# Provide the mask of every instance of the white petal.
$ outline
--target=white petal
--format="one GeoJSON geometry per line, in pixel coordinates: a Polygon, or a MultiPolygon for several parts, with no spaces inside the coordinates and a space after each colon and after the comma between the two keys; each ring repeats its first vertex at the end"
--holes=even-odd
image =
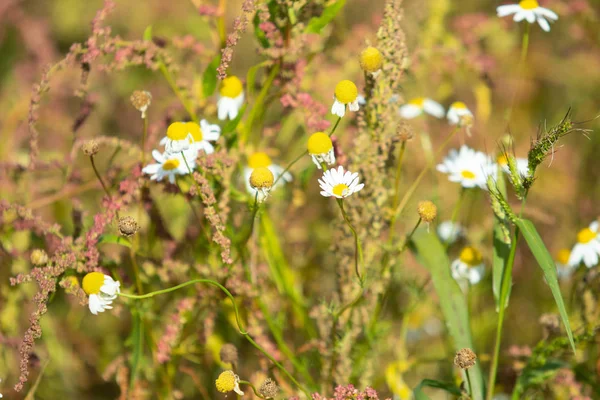
{"type": "Polygon", "coordinates": [[[502,5],[497,7],[497,16],[500,17],[504,17],[508,15],[513,14],[521,10],[521,7],[517,4],[512,4],[510,5],[502,5]]]}
{"type": "Polygon", "coordinates": [[[519,10],[514,16],[513,19],[515,22],[519,22],[526,18],[527,12],[523,10],[519,10]]]}
{"type": "Polygon", "coordinates": [[[537,21],[540,26],[545,32],[549,32],[550,30],[550,25],[543,17],[539,16],[537,17],[537,21]]]}
{"type": "Polygon", "coordinates": [[[402,106],[401,106],[398,111],[400,116],[405,119],[412,119],[422,114],[423,111],[422,108],[416,105],[412,104],[406,104],[402,106]]]}
{"type": "Polygon", "coordinates": [[[444,117],[445,113],[444,107],[438,103],[430,99],[425,99],[423,105],[423,107],[424,111],[433,116],[437,118],[441,118],[444,117]]]}
{"type": "Polygon", "coordinates": [[[530,23],[534,23],[536,20],[536,16],[534,12],[530,10],[528,10],[526,16],[527,21],[530,23]]]}
{"type": "Polygon", "coordinates": [[[350,111],[351,111],[355,112],[359,110],[359,104],[358,99],[353,102],[349,103],[349,106],[348,104],[350,111]]]}
{"type": "Polygon", "coordinates": [[[343,117],[345,114],[345,105],[341,103],[336,99],[335,100],[331,109],[331,113],[340,117],[343,117]]]}
{"type": "Polygon", "coordinates": [[[554,12],[546,8],[542,7],[538,7],[535,11],[538,15],[542,15],[542,16],[551,20],[558,20],[558,15],[554,12]]]}

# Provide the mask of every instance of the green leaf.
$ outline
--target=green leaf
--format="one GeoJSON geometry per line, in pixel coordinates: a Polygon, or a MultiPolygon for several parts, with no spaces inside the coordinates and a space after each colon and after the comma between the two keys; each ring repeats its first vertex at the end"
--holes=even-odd
{"type": "MultiPolygon", "coordinates": [[[[435,234],[423,230],[419,230],[413,235],[412,244],[419,257],[419,261],[429,270],[433,284],[440,300],[440,306],[446,322],[447,327],[454,343],[455,351],[465,348],[474,349],[470,326],[468,308],[464,295],[458,284],[451,275],[450,262],[444,247],[435,234]]],[[[474,400],[480,400],[484,398],[485,392],[485,386],[482,372],[478,363],[469,370],[473,392],[472,395],[474,400]]]]}
{"type": "Polygon", "coordinates": [[[102,234],[98,240],[98,244],[107,243],[111,243],[116,244],[130,248],[131,247],[131,243],[126,239],[120,236],[113,234],[102,234]]]}
{"type": "Polygon", "coordinates": [[[140,311],[137,309],[132,309],[132,330],[130,338],[130,341],[132,345],[132,351],[130,363],[131,363],[130,388],[133,388],[136,379],[139,371],[139,367],[142,356],[143,350],[143,339],[144,335],[143,328],[140,311]]]}
{"type": "Polygon", "coordinates": [[[461,391],[454,383],[450,382],[442,382],[434,380],[428,379],[424,379],[414,388],[413,393],[415,400],[429,400],[429,398],[422,390],[423,387],[429,387],[434,388],[441,389],[447,392],[456,396],[461,396],[461,391]]]}
{"type": "Polygon", "coordinates": [[[513,398],[522,398],[527,388],[534,386],[540,386],[555,376],[559,369],[567,367],[570,365],[558,360],[549,360],[542,365],[535,367],[527,366],[520,375],[515,386],[513,393],[513,398]]]}
{"type": "Polygon", "coordinates": [[[205,70],[203,74],[202,86],[203,96],[206,98],[212,95],[216,89],[218,80],[217,75],[217,69],[220,63],[221,59],[221,55],[219,52],[213,59],[210,63],[205,70]]]}
{"type": "MultiPolygon", "coordinates": [[[[493,233],[493,292],[496,303],[496,310],[498,311],[500,307],[500,295],[502,278],[507,259],[510,252],[510,243],[506,243],[504,239],[505,234],[500,225],[504,223],[495,217],[493,233]]],[[[508,295],[507,295],[504,307],[508,306],[512,283],[512,277],[510,277],[509,282],[508,295]]]]}
{"type": "Polygon", "coordinates": [[[150,41],[152,40],[152,27],[150,24],[144,31],[143,36],[143,40],[150,41]]]}
{"type": "Polygon", "coordinates": [[[248,100],[254,97],[254,92],[256,75],[259,69],[266,66],[270,65],[270,61],[266,61],[255,65],[251,67],[248,71],[246,79],[246,91],[248,100]]]}
{"type": "Polygon", "coordinates": [[[237,115],[235,119],[228,121],[225,125],[222,130],[223,135],[234,132],[239,124],[243,116],[246,109],[246,104],[244,104],[244,105],[240,110],[237,115]]]}
{"type": "Polygon", "coordinates": [[[319,34],[323,28],[329,24],[337,15],[341,10],[345,4],[347,0],[339,0],[325,8],[321,16],[317,17],[314,17],[310,20],[306,29],[306,32],[311,33],[315,33],[319,34]]]}
{"type": "Polygon", "coordinates": [[[575,353],[575,346],[573,336],[565,306],[561,293],[557,277],[556,266],[552,257],[543,242],[540,236],[532,222],[526,219],[518,219],[514,222],[520,230],[537,262],[543,271],[546,281],[551,290],[553,295],[567,333],[572,348],[575,353]]]}

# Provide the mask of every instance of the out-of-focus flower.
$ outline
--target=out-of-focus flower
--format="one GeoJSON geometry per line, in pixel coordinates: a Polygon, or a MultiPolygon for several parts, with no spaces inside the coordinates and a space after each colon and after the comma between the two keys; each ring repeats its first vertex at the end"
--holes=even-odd
{"type": "Polygon", "coordinates": [[[134,235],[140,228],[138,224],[134,218],[130,216],[126,216],[119,219],[118,227],[120,234],[126,237],[130,237],[134,235]]]}
{"type": "Polygon", "coordinates": [[[261,394],[264,398],[271,399],[276,397],[279,392],[279,388],[276,382],[271,379],[272,378],[267,378],[260,386],[258,390],[259,394],[261,394]]]}
{"type": "Polygon", "coordinates": [[[273,174],[268,168],[264,167],[259,167],[252,170],[249,181],[250,186],[260,194],[263,196],[257,196],[258,201],[263,201],[267,198],[270,191],[273,185],[275,179],[273,174]]]}
{"type": "Polygon", "coordinates": [[[464,145],[457,151],[453,148],[442,163],[437,165],[437,170],[448,175],[448,179],[453,182],[458,182],[465,188],[470,188],[479,187],[483,189],[487,189],[486,181],[488,176],[495,176],[496,166],[492,162],[489,156],[484,153],[476,151],[464,145]]]}
{"type": "MultiPolygon", "coordinates": [[[[522,177],[527,177],[529,174],[529,169],[528,160],[523,158],[515,158],[516,163],[517,171],[522,177]]],[[[510,170],[507,157],[504,153],[497,157],[497,162],[501,169],[508,174],[510,174],[510,170]]]]}
{"type": "Polygon", "coordinates": [[[569,259],[572,252],[568,249],[565,248],[558,251],[555,258],[555,264],[557,268],[557,274],[560,279],[568,279],[572,274],[575,268],[574,266],[569,265],[569,259]]]}
{"type": "Polygon", "coordinates": [[[383,57],[380,51],[374,47],[370,46],[361,52],[360,57],[360,65],[363,70],[368,73],[374,73],[378,72],[381,68],[383,61],[383,57]]]}
{"type": "Polygon", "coordinates": [[[46,252],[42,249],[34,249],[31,254],[30,257],[32,264],[37,266],[44,265],[48,262],[48,256],[46,252]]]}
{"type": "Polygon", "coordinates": [[[568,264],[573,267],[578,266],[582,261],[589,269],[597,264],[598,264],[600,252],[600,239],[598,232],[599,225],[598,221],[595,221],[590,224],[588,228],[585,228],[580,231],[577,236],[577,242],[574,246],[569,257],[568,264]]]}
{"type": "Polygon", "coordinates": [[[418,203],[417,210],[418,214],[423,221],[427,223],[432,222],[435,218],[437,214],[437,208],[435,204],[428,200],[426,201],[422,201],[418,203]]]}
{"type": "Polygon", "coordinates": [[[437,233],[441,241],[447,243],[451,244],[455,242],[458,238],[464,235],[464,229],[461,225],[457,223],[453,223],[452,221],[444,221],[438,225],[437,229],[437,233]]]}
{"type": "Polygon", "coordinates": [[[192,171],[195,167],[196,152],[193,150],[189,150],[185,153],[187,158],[184,160],[181,152],[170,154],[166,152],[161,154],[158,150],[153,150],[152,154],[157,163],[147,165],[147,166],[142,169],[142,172],[151,176],[151,180],[161,181],[164,177],[168,177],[170,183],[175,184],[176,180],[176,175],[184,175],[189,173],[185,160],[192,171]]]}
{"type": "Polygon", "coordinates": [[[220,95],[217,104],[219,120],[224,120],[228,118],[231,120],[235,119],[243,105],[244,99],[243,85],[239,78],[235,76],[230,76],[224,79],[223,79],[220,90],[220,95]]]}
{"type": "Polygon", "coordinates": [[[99,272],[91,272],[84,276],[82,283],[82,288],[89,297],[89,308],[92,314],[96,315],[100,312],[103,312],[107,309],[112,309],[111,304],[120,292],[120,282],[113,280],[112,277],[103,274],[99,272]]]}
{"type": "Polygon", "coordinates": [[[94,139],[88,141],[82,145],[82,150],[85,155],[91,157],[97,154],[99,150],[99,144],[94,139]]]}
{"type": "Polygon", "coordinates": [[[461,119],[464,119],[465,116],[473,118],[473,114],[467,107],[465,103],[459,101],[452,103],[447,113],[447,117],[449,124],[454,125],[461,124],[461,119]]]}
{"type": "Polygon", "coordinates": [[[497,7],[497,13],[498,17],[505,17],[514,14],[513,21],[519,22],[525,19],[530,23],[535,23],[537,21],[541,28],[546,32],[550,31],[550,25],[548,21],[554,21],[558,20],[558,15],[552,11],[544,7],[540,7],[537,0],[522,0],[518,4],[502,5],[497,7]]]}
{"type": "Polygon", "coordinates": [[[152,97],[151,93],[147,91],[137,90],[133,92],[130,98],[131,103],[135,108],[141,112],[141,117],[143,120],[146,116],[146,112],[151,103],[152,97]]]}
{"type": "Polygon", "coordinates": [[[343,80],[336,85],[334,99],[334,103],[331,109],[331,113],[340,117],[345,116],[346,106],[348,104],[349,111],[359,111],[358,90],[355,84],[349,80],[343,80]]]}
{"type": "MultiPolygon", "coordinates": [[[[254,152],[248,159],[248,166],[244,168],[243,175],[247,191],[254,197],[257,191],[250,184],[250,177],[254,169],[263,167],[269,169],[272,173],[276,182],[274,184],[272,189],[277,188],[285,182],[290,182],[292,179],[292,175],[288,172],[284,172],[284,168],[272,162],[271,158],[265,152],[254,152]]],[[[259,198],[261,195],[259,191],[259,198]]]]}
{"type": "Polygon", "coordinates": [[[445,113],[443,106],[436,102],[428,98],[422,97],[414,98],[404,105],[400,106],[399,110],[399,114],[402,118],[407,119],[412,119],[417,117],[425,113],[433,116],[437,118],[442,118],[445,113]]]}
{"type": "MultiPolygon", "coordinates": [[[[191,136],[192,137],[188,139],[190,144],[190,149],[197,151],[195,152],[203,151],[207,154],[211,154],[214,152],[214,148],[210,141],[217,141],[220,135],[221,129],[218,125],[209,123],[204,119],[200,121],[200,125],[193,122],[189,122],[185,124],[187,129],[191,136]]],[[[169,139],[167,136],[160,141],[160,145],[166,145],[169,139]]]]}
{"type": "Polygon", "coordinates": [[[357,101],[360,107],[366,105],[366,99],[364,95],[360,94],[357,97],[357,101]]]}
{"type": "Polygon", "coordinates": [[[227,393],[233,391],[242,397],[245,393],[240,390],[239,383],[240,379],[238,375],[234,374],[234,371],[228,370],[221,373],[215,382],[217,390],[222,393],[227,393]]]}
{"type": "Polygon", "coordinates": [[[309,137],[307,145],[308,152],[318,169],[321,169],[321,163],[326,163],[327,165],[331,165],[335,163],[335,157],[333,144],[331,139],[325,132],[316,132],[309,137]]]}
{"type": "Polygon", "coordinates": [[[456,353],[454,361],[454,365],[464,370],[468,369],[475,365],[477,357],[475,353],[471,349],[467,348],[463,348],[456,353]]]}
{"type": "Polygon", "coordinates": [[[364,186],[364,184],[359,184],[359,178],[358,173],[352,173],[349,171],[344,171],[343,166],[340,166],[336,169],[326,170],[321,179],[318,180],[322,190],[321,193],[324,197],[329,197],[333,196],[341,199],[349,196],[361,190],[364,186]]]}
{"type": "Polygon", "coordinates": [[[238,361],[238,351],[235,345],[234,345],[230,343],[225,343],[221,348],[219,354],[222,362],[236,364],[238,361]]]}
{"type": "Polygon", "coordinates": [[[481,253],[475,247],[468,246],[463,248],[458,259],[454,260],[451,265],[452,277],[460,283],[469,282],[472,286],[480,282],[484,275],[485,267],[481,253]]]}
{"type": "Polygon", "coordinates": [[[185,150],[188,150],[194,142],[194,138],[192,132],[197,128],[197,124],[193,122],[174,122],[168,126],[166,137],[161,140],[160,144],[165,146],[166,153],[178,153],[185,150]]]}

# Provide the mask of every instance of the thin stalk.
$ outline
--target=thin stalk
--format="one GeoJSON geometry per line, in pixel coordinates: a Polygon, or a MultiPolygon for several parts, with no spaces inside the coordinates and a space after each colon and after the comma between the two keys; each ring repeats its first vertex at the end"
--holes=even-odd
{"type": "Polygon", "coordinates": [[[253,233],[257,213],[259,209],[258,194],[258,189],[255,194],[254,202],[250,224],[248,231],[244,237],[239,243],[240,247],[242,247],[246,245],[253,233]]]}
{"type": "Polygon", "coordinates": [[[470,376],[468,369],[463,370],[465,371],[466,379],[468,388],[468,392],[471,397],[473,397],[473,393],[472,388],[470,376]]]}
{"type": "Polygon", "coordinates": [[[272,69],[256,99],[246,123],[247,127],[242,134],[240,140],[243,144],[247,141],[249,135],[253,130],[253,125],[256,118],[259,110],[262,106],[275,78],[279,72],[280,68],[279,64],[275,64],[272,69]]]}
{"type": "MultiPolygon", "coordinates": [[[[394,195],[392,205],[392,210],[395,210],[398,205],[399,197],[399,191],[401,178],[402,164],[405,152],[406,145],[406,141],[402,141],[397,160],[397,164],[395,178],[394,191],[394,195]]],[[[392,217],[390,224],[390,242],[392,242],[393,235],[396,218],[395,213],[392,217]]]]}
{"type": "Polygon", "coordinates": [[[343,203],[343,199],[337,199],[337,203],[340,208],[342,214],[345,221],[351,230],[353,234],[355,241],[355,272],[362,287],[363,284],[363,279],[360,273],[360,264],[362,264],[363,258],[362,247],[357,233],[346,212],[343,203]]]}
{"type": "Polygon", "coordinates": [[[148,118],[146,114],[145,113],[143,120],[143,126],[142,147],[142,159],[141,157],[142,167],[143,167],[146,161],[146,141],[148,129],[148,118]]]}
{"type": "MultiPolygon", "coordinates": [[[[456,203],[451,216],[452,227],[450,235],[451,239],[455,233],[456,225],[461,208],[466,193],[466,189],[462,186],[459,195],[459,197],[456,203]]],[[[444,245],[446,249],[450,246],[450,241],[449,241],[444,245]]]]}
{"type": "Polygon", "coordinates": [[[255,342],[247,331],[245,331],[241,322],[240,314],[234,297],[229,290],[222,285],[215,281],[207,279],[195,279],[172,287],[152,292],[142,295],[135,295],[123,293],[118,294],[122,297],[133,299],[144,299],[153,297],[157,295],[169,293],[184,287],[195,284],[200,283],[208,284],[219,288],[230,300],[234,309],[235,318],[238,330],[239,333],[243,336],[258,350],[279,368],[283,374],[301,390],[310,398],[310,394],[308,390],[303,387],[285,368],[285,367],[276,360],[263,348],[259,344],[255,342]]]}
{"type": "Polygon", "coordinates": [[[419,218],[412,230],[406,238],[402,247],[400,250],[400,255],[406,249],[412,238],[412,237],[417,229],[420,225],[422,221],[422,218],[419,218]]]}
{"type": "Polygon", "coordinates": [[[176,95],[194,122],[198,122],[198,118],[196,113],[191,105],[190,105],[185,97],[178,88],[174,79],[164,63],[165,62],[159,61],[159,68],[161,72],[167,81],[172,90],[176,95]]]}
{"type": "Polygon", "coordinates": [[[109,198],[111,197],[110,193],[102,178],[97,169],[94,161],[94,157],[92,154],[90,157],[90,160],[93,170],[105,193],[109,198]]]}
{"type": "Polygon", "coordinates": [[[268,399],[259,393],[255,387],[251,382],[243,380],[240,380],[239,383],[245,385],[250,386],[256,396],[262,399],[268,399]]]}

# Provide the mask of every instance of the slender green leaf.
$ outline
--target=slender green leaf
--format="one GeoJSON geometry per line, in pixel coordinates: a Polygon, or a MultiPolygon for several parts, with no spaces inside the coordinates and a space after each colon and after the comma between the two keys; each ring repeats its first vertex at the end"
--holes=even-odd
{"type": "Polygon", "coordinates": [[[143,36],[143,40],[150,41],[152,40],[152,27],[150,24],[144,31],[143,36]]]}
{"type": "Polygon", "coordinates": [[[429,387],[443,390],[447,392],[456,396],[461,396],[461,391],[454,383],[450,382],[442,382],[434,380],[428,379],[424,379],[414,388],[413,393],[415,400],[429,400],[429,398],[422,390],[423,387],[429,387]]]}
{"type": "MultiPolygon", "coordinates": [[[[432,282],[440,299],[440,305],[450,334],[453,340],[455,351],[465,348],[474,349],[470,328],[468,308],[465,298],[458,284],[451,276],[450,262],[443,246],[435,234],[419,229],[413,236],[412,243],[422,264],[430,271],[432,282]]],[[[479,363],[469,369],[474,400],[483,399],[485,394],[485,384],[479,363]]]]}
{"type": "Polygon", "coordinates": [[[228,121],[223,128],[222,131],[223,134],[226,134],[234,132],[239,124],[243,116],[246,109],[246,104],[244,104],[244,105],[240,110],[237,115],[235,119],[228,121]]]}
{"type": "Polygon", "coordinates": [[[515,223],[520,230],[528,245],[532,253],[537,261],[543,272],[547,283],[551,290],[553,295],[567,333],[573,351],[575,351],[575,346],[567,312],[561,293],[557,277],[556,266],[552,257],[543,242],[540,236],[532,222],[526,219],[517,219],[515,223]]]}
{"type": "Polygon", "coordinates": [[[102,234],[98,240],[98,244],[107,243],[111,243],[116,244],[130,248],[131,247],[131,243],[126,239],[124,237],[113,234],[102,234]]]}
{"type": "Polygon", "coordinates": [[[345,4],[347,0],[339,0],[325,8],[321,16],[312,18],[309,22],[306,29],[307,33],[320,33],[322,29],[330,23],[337,15],[341,10],[345,4]]]}
{"type": "MultiPolygon", "coordinates": [[[[496,303],[496,309],[498,312],[500,305],[500,299],[501,283],[504,270],[510,250],[510,242],[506,243],[504,239],[505,234],[502,229],[501,224],[504,223],[497,218],[495,218],[493,233],[493,292],[496,303]]],[[[504,307],[508,306],[512,283],[512,276],[509,281],[508,295],[504,307]]]]}
{"type": "Polygon", "coordinates": [[[202,84],[202,88],[203,96],[206,98],[212,95],[216,89],[218,80],[217,75],[217,69],[220,63],[221,59],[221,55],[219,52],[213,59],[210,63],[205,70],[203,74],[202,84]]]}
{"type": "Polygon", "coordinates": [[[256,75],[259,69],[270,65],[270,61],[266,61],[255,65],[251,67],[248,71],[246,79],[246,86],[247,100],[254,99],[254,94],[256,75]]]}

